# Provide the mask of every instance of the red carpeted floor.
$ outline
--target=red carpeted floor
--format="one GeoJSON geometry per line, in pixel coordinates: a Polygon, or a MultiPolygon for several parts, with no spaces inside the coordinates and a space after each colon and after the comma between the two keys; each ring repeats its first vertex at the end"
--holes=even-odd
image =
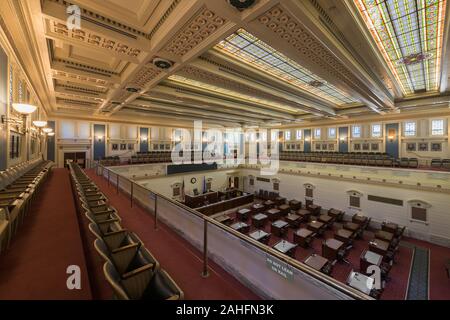
{"type": "Polygon", "coordinates": [[[0,300],[11,299],[31,299],[35,300],[60,299],[91,299],[91,291],[87,274],[87,270],[70,183],[68,171],[64,169],[54,169],[47,181],[43,185],[40,193],[33,203],[33,207],[13,239],[9,249],[0,255],[0,300]],[[66,285],[67,277],[66,270],[69,265],[78,265],[81,270],[81,290],[69,290],[66,285]]]}
{"type": "MultiPolygon", "coordinates": [[[[121,193],[117,194],[114,186],[109,187],[106,180],[95,174],[93,170],[87,170],[88,174],[108,198],[110,202],[118,211],[122,219],[123,227],[135,232],[159,261],[161,265],[185,292],[185,299],[224,299],[247,300],[260,299],[256,295],[218,265],[210,261],[210,276],[206,278],[201,277],[202,267],[202,253],[192,246],[168,227],[159,222],[159,229],[155,231],[153,217],[145,210],[137,206],[130,207],[129,197],[121,193]]],[[[101,271],[93,270],[100,278],[101,271]]]]}

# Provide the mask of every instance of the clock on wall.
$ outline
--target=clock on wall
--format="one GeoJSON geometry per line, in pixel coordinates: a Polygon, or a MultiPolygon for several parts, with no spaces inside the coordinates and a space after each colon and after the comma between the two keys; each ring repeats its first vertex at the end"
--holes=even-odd
{"type": "Polygon", "coordinates": [[[191,184],[195,184],[197,181],[198,180],[194,177],[192,178],[191,178],[190,182],[191,180],[191,184]]]}

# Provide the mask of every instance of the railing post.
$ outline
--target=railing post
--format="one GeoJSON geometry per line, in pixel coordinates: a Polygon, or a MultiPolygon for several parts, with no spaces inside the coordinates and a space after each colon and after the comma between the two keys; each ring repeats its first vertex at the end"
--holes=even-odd
{"type": "Polygon", "coordinates": [[[108,171],[108,186],[110,186],[110,170],[108,169],[107,173],[108,171]]]}
{"type": "Polygon", "coordinates": [[[207,229],[208,223],[206,219],[204,221],[204,239],[203,258],[203,268],[202,277],[205,278],[209,277],[208,267],[208,263],[207,244],[207,229]]]}
{"type": "Polygon", "coordinates": [[[119,174],[116,174],[116,180],[117,194],[119,194],[119,174]]]}
{"type": "Polygon", "coordinates": [[[134,185],[133,181],[131,181],[130,196],[130,206],[133,207],[133,193],[134,185]]]}
{"type": "Polygon", "coordinates": [[[158,228],[157,219],[158,221],[157,210],[157,201],[158,197],[155,193],[154,196],[154,203],[155,201],[154,208],[154,229],[157,230],[158,228]]]}

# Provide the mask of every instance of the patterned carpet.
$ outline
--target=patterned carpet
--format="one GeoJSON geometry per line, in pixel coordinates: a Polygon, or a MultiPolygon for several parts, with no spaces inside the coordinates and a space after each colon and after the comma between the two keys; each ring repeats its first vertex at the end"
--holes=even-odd
{"type": "Polygon", "coordinates": [[[409,300],[428,300],[429,298],[429,249],[416,246],[411,244],[414,248],[413,260],[412,263],[408,288],[406,299],[409,300]]]}

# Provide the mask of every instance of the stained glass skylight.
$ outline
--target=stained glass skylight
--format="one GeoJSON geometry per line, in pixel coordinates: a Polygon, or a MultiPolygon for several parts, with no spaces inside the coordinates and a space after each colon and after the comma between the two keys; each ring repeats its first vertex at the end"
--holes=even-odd
{"type": "Polygon", "coordinates": [[[292,60],[249,33],[245,29],[242,28],[219,43],[216,47],[220,51],[252,65],[263,71],[290,83],[304,90],[316,95],[337,105],[344,105],[358,102],[348,94],[327,82],[292,60]]]}
{"type": "Polygon", "coordinates": [[[408,95],[425,91],[437,91],[440,84],[441,56],[442,51],[443,31],[445,18],[446,0],[354,0],[363,19],[385,60],[401,87],[404,94],[408,95]]]}

